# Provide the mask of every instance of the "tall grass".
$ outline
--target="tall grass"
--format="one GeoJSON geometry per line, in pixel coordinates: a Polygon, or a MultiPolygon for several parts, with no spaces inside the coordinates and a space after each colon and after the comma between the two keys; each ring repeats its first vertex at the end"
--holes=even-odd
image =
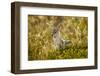
{"type": "Polygon", "coordinates": [[[56,59],[70,59],[87,58],[88,56],[88,18],[86,17],[82,17],[66,16],[40,16],[32,15],[28,15],[28,59],[31,60],[39,60],[56,59]],[[52,39],[52,35],[51,30],[52,32],[52,27],[53,27],[55,23],[59,23],[60,25],[59,30],[60,28],[61,36],[66,40],[71,40],[72,43],[64,49],[58,50],[60,49],[56,50],[54,48],[54,44],[52,39]]]}

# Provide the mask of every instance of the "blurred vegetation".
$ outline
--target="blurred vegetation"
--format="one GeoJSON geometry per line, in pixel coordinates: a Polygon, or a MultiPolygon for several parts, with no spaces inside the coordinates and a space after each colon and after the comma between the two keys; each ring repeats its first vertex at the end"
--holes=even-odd
{"type": "Polygon", "coordinates": [[[88,56],[88,18],[86,17],[82,17],[66,16],[40,16],[32,15],[28,15],[28,60],[39,60],[56,59],[70,59],[87,58],[88,56]],[[59,27],[62,36],[65,40],[70,39],[72,43],[64,49],[60,50],[55,50],[53,44],[54,44],[52,39],[51,30],[54,25],[54,23],[60,23],[60,29],[59,27]]]}

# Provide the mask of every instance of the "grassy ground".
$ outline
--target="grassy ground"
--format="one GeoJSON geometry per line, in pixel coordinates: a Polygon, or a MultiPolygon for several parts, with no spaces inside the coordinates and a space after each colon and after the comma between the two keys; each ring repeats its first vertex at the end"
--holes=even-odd
{"type": "Polygon", "coordinates": [[[88,56],[88,18],[86,17],[80,17],[62,16],[64,17],[58,16],[39,16],[29,15],[28,18],[28,59],[31,60],[39,60],[56,59],[70,59],[87,58],[88,56]],[[67,39],[71,40],[72,43],[64,49],[56,50],[54,48],[54,44],[52,38],[51,30],[55,23],[59,23],[60,25],[59,30],[60,28],[61,35],[65,40],[67,39]]]}

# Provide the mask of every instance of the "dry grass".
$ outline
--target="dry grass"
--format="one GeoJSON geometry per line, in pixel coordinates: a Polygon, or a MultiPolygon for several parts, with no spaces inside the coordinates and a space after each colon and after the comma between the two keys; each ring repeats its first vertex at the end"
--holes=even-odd
{"type": "Polygon", "coordinates": [[[29,15],[28,18],[28,59],[31,60],[39,60],[56,59],[68,59],[83,58],[87,58],[88,56],[88,18],[86,17],[79,17],[63,16],[64,17],[58,16],[39,16],[29,15]],[[68,46],[64,49],[60,50],[55,50],[53,44],[54,44],[52,39],[51,30],[54,25],[54,23],[60,23],[60,31],[62,36],[65,40],[68,39],[72,41],[72,44],[68,46]]]}

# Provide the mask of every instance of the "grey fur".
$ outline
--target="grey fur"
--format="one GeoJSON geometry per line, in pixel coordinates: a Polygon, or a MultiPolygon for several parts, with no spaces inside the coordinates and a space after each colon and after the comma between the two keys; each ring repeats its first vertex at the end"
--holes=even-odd
{"type": "Polygon", "coordinates": [[[57,49],[62,49],[63,48],[64,49],[67,45],[71,43],[71,41],[69,40],[64,40],[61,36],[59,29],[59,27],[53,27],[52,34],[54,45],[56,50],[57,49]]]}

